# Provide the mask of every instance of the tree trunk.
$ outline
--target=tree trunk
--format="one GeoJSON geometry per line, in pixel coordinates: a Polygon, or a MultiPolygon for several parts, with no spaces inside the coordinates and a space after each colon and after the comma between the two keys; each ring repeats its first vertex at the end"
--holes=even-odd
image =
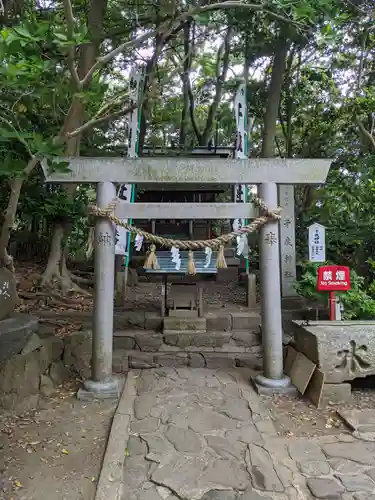
{"type": "MultiPolygon", "coordinates": [[[[68,235],[70,230],[70,225],[58,222],[55,226],[53,230],[50,253],[46,269],[42,276],[41,285],[51,285],[55,284],[64,291],[78,288],[71,279],[62,272],[62,264],[64,257],[64,241],[68,235]]],[[[101,38],[102,26],[107,7],[107,0],[92,0],[88,14],[88,26],[91,41],[80,48],[80,55],[77,73],[80,79],[83,79],[95,62],[98,55],[101,38]]],[[[66,119],[61,132],[61,136],[65,135],[81,126],[85,117],[85,105],[78,96],[74,96],[66,119]]],[[[81,134],[67,140],[66,151],[65,155],[71,157],[79,155],[81,134]]],[[[64,186],[68,196],[74,196],[77,187],[74,183],[64,186]]],[[[91,84],[91,79],[87,84],[91,84]]]]}
{"type": "Polygon", "coordinates": [[[261,156],[266,158],[274,156],[275,148],[275,141],[277,126],[277,121],[279,109],[283,79],[285,68],[287,52],[288,48],[286,40],[280,40],[274,56],[271,79],[266,109],[264,117],[264,126],[261,156]]]}
{"type": "Polygon", "coordinates": [[[13,228],[15,221],[19,199],[24,179],[28,177],[34,169],[38,163],[38,159],[34,157],[29,160],[29,161],[23,172],[23,175],[12,180],[10,184],[10,194],[7,207],[4,214],[4,217],[0,232],[0,267],[4,266],[13,272],[14,272],[13,258],[8,253],[7,249],[11,231],[13,228]]]}
{"type": "Polygon", "coordinates": [[[189,87],[188,80],[190,77],[191,60],[192,60],[190,53],[190,23],[186,22],[183,29],[184,35],[184,54],[183,73],[182,77],[183,89],[183,108],[181,116],[180,130],[179,135],[179,145],[184,147],[184,150],[186,147],[187,131],[189,111],[189,87]]]}

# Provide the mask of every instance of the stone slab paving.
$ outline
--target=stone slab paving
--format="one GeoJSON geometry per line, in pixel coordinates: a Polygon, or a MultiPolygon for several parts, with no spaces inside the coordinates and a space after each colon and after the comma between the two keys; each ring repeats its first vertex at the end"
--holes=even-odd
{"type": "Polygon", "coordinates": [[[136,392],[127,430],[129,435],[119,500],[309,500],[314,499],[337,500],[375,500],[375,442],[356,438],[347,434],[317,438],[289,438],[278,436],[269,413],[241,371],[229,371],[183,368],[163,368],[129,373],[136,378],[136,392]]]}

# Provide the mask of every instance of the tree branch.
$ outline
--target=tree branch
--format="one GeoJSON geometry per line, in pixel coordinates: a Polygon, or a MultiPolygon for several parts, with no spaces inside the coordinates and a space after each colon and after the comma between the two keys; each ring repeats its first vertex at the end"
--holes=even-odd
{"type": "Polygon", "coordinates": [[[216,70],[216,82],[215,95],[213,101],[210,106],[208,113],[205,129],[202,135],[202,140],[204,144],[200,144],[205,146],[209,139],[209,136],[212,130],[214,120],[221,100],[224,83],[225,82],[229,66],[230,58],[230,43],[233,32],[232,26],[229,26],[222,45],[219,50],[217,59],[216,70]],[[220,73],[220,65],[222,56],[223,57],[222,70],[220,73]]]}
{"type": "Polygon", "coordinates": [[[240,8],[263,12],[269,15],[274,19],[299,26],[303,26],[289,18],[288,18],[264,8],[262,4],[247,4],[240,1],[227,1],[201,6],[194,7],[182,13],[174,19],[169,19],[156,28],[142,35],[134,40],[127,41],[121,44],[114,49],[103,56],[99,57],[81,81],[81,86],[84,87],[91,79],[94,73],[118,55],[130,48],[134,49],[140,47],[144,42],[158,34],[169,36],[178,26],[182,27],[184,22],[190,18],[202,13],[218,10],[225,10],[235,8],[240,8]]]}
{"type": "Polygon", "coordinates": [[[19,132],[13,124],[8,120],[2,116],[0,114],[0,121],[1,121],[14,131],[17,136],[16,138],[25,148],[30,157],[33,158],[33,154],[28,144],[19,134],[19,132]]]}
{"type": "MultiPolygon", "coordinates": [[[[75,64],[75,52],[76,48],[74,44],[68,49],[67,62],[68,68],[72,78],[73,83],[77,90],[80,90],[82,87],[75,64]]],[[[67,36],[69,41],[74,42],[74,34],[75,20],[73,14],[72,5],[70,0],[64,0],[63,2],[66,21],[67,27],[67,36]]]]}
{"type": "Polygon", "coordinates": [[[356,121],[360,131],[365,138],[369,141],[375,151],[375,139],[372,134],[370,134],[363,124],[361,120],[357,117],[356,116],[356,121]]]}

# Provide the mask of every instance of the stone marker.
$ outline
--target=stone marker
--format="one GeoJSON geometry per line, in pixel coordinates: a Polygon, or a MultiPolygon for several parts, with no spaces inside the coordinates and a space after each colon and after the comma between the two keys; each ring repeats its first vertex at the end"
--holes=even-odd
{"type": "Polygon", "coordinates": [[[18,302],[18,297],[16,287],[16,282],[13,274],[7,269],[2,267],[0,270],[0,320],[6,319],[13,313],[18,302]]]}
{"type": "Polygon", "coordinates": [[[314,372],[316,365],[311,361],[303,354],[301,352],[297,352],[295,360],[291,368],[290,373],[290,377],[293,384],[299,391],[302,394],[304,394],[312,376],[314,372]]]}
{"type": "Polygon", "coordinates": [[[306,355],[312,362],[317,364],[325,376],[325,382],[336,384],[357,378],[375,374],[375,321],[313,321],[306,325],[299,321],[293,321],[294,326],[298,328],[294,333],[296,349],[306,355]]]}
{"type": "Polygon", "coordinates": [[[297,355],[297,351],[291,346],[288,346],[287,348],[287,352],[285,362],[285,368],[284,370],[286,375],[290,376],[290,372],[297,355]]]}
{"type": "Polygon", "coordinates": [[[324,374],[316,366],[306,390],[306,395],[311,402],[319,409],[321,407],[322,399],[324,384],[324,374]]]}

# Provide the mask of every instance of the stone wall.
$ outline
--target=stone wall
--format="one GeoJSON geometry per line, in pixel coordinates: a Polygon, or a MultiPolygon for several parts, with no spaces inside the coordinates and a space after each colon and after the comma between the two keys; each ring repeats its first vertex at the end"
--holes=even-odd
{"type": "Polygon", "coordinates": [[[0,406],[6,410],[21,413],[35,409],[38,405],[40,397],[50,397],[56,393],[56,387],[68,380],[72,374],[69,368],[64,365],[62,358],[64,350],[64,341],[56,336],[41,338],[34,332],[29,338],[20,352],[1,362],[0,367],[0,406]]]}
{"type": "Polygon", "coordinates": [[[224,331],[164,333],[128,331],[116,331],[114,338],[114,371],[121,372],[131,369],[140,369],[173,366],[182,366],[216,368],[250,367],[256,369],[261,368],[262,356],[261,336],[258,328],[258,332],[241,330],[224,331]]]}
{"type": "MultiPolygon", "coordinates": [[[[219,310],[216,312],[209,312],[205,314],[207,322],[207,330],[223,330],[242,329],[248,326],[252,327],[255,320],[259,326],[260,322],[259,311],[227,312],[219,310]]],[[[114,330],[135,329],[161,331],[163,324],[163,319],[158,312],[140,311],[115,311],[114,316],[114,330]]],[[[55,325],[58,322],[71,322],[80,323],[84,330],[92,328],[92,312],[70,311],[66,311],[61,313],[46,311],[41,311],[38,313],[39,321],[39,331],[50,331],[51,325],[55,325]]]]}

